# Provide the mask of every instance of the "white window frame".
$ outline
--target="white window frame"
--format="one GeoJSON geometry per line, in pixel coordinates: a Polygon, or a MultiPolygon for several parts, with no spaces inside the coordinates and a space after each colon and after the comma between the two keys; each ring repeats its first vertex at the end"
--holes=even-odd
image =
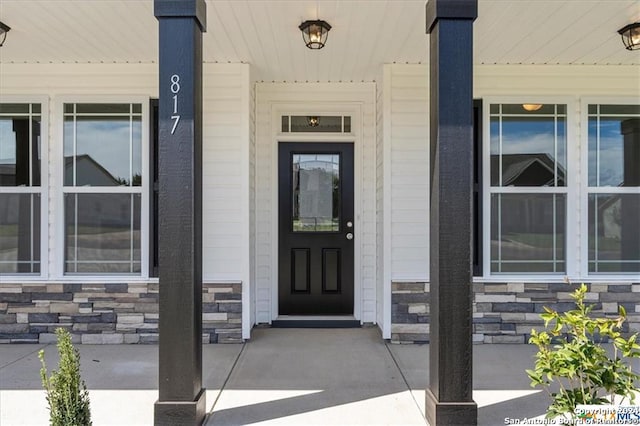
{"type": "Polygon", "coordinates": [[[616,97],[592,96],[582,98],[580,105],[580,114],[582,134],[580,140],[582,148],[580,161],[582,181],[580,187],[581,196],[580,201],[581,213],[580,217],[582,242],[581,247],[581,260],[579,268],[581,278],[589,282],[600,281],[613,281],[634,282],[640,280],[640,274],[632,272],[606,273],[589,273],[589,267],[588,248],[589,244],[588,207],[589,194],[601,193],[640,194],[640,187],[614,187],[610,186],[594,187],[589,187],[589,166],[588,162],[589,152],[588,145],[589,141],[588,124],[589,117],[588,110],[588,105],[627,105],[631,104],[640,105],[640,97],[616,97]]]}
{"type": "Polygon", "coordinates": [[[576,221],[571,219],[572,208],[575,204],[578,196],[578,190],[577,180],[579,161],[577,142],[575,134],[576,102],[574,97],[568,96],[559,96],[519,95],[517,96],[483,97],[483,123],[482,156],[483,171],[482,180],[483,195],[482,199],[483,219],[483,277],[473,281],[510,282],[534,282],[539,281],[550,282],[563,280],[565,276],[571,277],[576,275],[576,250],[572,249],[571,242],[575,242],[577,237],[577,230],[576,221]],[[503,187],[497,192],[502,193],[566,193],[565,259],[566,271],[555,273],[491,273],[491,195],[497,191],[491,191],[490,144],[490,104],[525,104],[559,104],[566,105],[566,127],[567,171],[565,187],[512,187],[503,187]]]}
{"type": "Polygon", "coordinates": [[[33,193],[40,194],[40,274],[30,274],[21,273],[0,275],[0,283],[5,282],[15,283],[29,281],[39,281],[48,276],[49,231],[48,225],[49,221],[49,122],[49,97],[45,95],[6,95],[2,94],[0,98],[0,103],[35,104],[40,104],[41,108],[40,135],[41,138],[40,143],[41,151],[40,166],[40,187],[0,187],[0,193],[33,193]]]}
{"type": "Polygon", "coordinates": [[[55,218],[56,230],[56,245],[59,258],[55,262],[55,277],[67,281],[79,281],[122,282],[125,278],[127,282],[148,281],[149,277],[149,216],[150,184],[151,178],[149,174],[149,127],[150,113],[149,108],[150,98],[143,96],[87,96],[60,96],[55,99],[55,121],[58,128],[56,132],[58,142],[51,166],[55,171],[56,209],[57,214],[55,218]],[[142,179],[141,192],[141,216],[140,220],[141,230],[140,234],[141,244],[141,274],[117,273],[65,273],[65,249],[64,242],[65,228],[64,205],[64,195],[68,193],[119,193],[112,187],[84,187],[80,190],[76,187],[64,187],[64,107],[66,103],[77,104],[141,104],[142,111],[141,118],[142,133],[141,154],[142,179]]]}

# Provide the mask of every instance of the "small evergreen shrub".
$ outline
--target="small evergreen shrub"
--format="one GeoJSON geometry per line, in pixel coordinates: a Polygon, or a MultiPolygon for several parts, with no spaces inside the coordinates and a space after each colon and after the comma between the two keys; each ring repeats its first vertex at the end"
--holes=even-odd
{"type": "Polygon", "coordinates": [[[626,339],[622,337],[620,330],[626,318],[625,309],[620,305],[618,317],[612,318],[592,318],[590,314],[594,306],[584,304],[587,286],[583,284],[571,294],[577,308],[562,314],[546,307],[540,316],[544,321],[546,331],[537,332],[532,330],[529,343],[538,347],[534,370],[525,370],[530,378],[532,387],[540,386],[546,390],[552,401],[547,411],[546,418],[553,418],[561,415],[575,420],[574,411],[577,405],[591,405],[612,404],[616,395],[633,404],[640,380],[640,376],[633,371],[625,359],[632,358],[640,358],[640,346],[637,342],[637,333],[626,339]],[[598,342],[607,337],[613,344],[613,356],[598,342]],[[552,382],[558,386],[558,392],[551,392],[552,382]]]}
{"type": "Polygon", "coordinates": [[[80,375],[80,357],[79,352],[72,344],[70,333],[61,327],[56,330],[59,359],[59,371],[53,371],[48,378],[44,355],[44,350],[40,350],[38,355],[42,365],[40,372],[43,386],[46,391],[46,397],[50,414],[50,426],[84,426],[91,425],[89,395],[85,384],[80,375]]]}

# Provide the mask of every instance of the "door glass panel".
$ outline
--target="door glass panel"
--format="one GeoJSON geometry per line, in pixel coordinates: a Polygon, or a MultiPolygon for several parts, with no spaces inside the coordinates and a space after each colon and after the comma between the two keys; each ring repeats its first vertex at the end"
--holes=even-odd
{"type": "Polygon", "coordinates": [[[340,154],[293,154],[292,169],[293,176],[292,195],[293,199],[292,226],[294,232],[339,232],[340,212],[340,154]]]}

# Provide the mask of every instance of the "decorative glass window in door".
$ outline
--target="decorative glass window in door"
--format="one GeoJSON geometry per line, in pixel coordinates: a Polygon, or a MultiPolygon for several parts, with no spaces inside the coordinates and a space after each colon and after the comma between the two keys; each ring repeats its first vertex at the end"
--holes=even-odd
{"type": "Polygon", "coordinates": [[[336,232],[340,230],[340,154],[292,154],[292,171],[293,175],[292,182],[293,210],[292,215],[293,221],[292,226],[294,232],[336,232]]]}

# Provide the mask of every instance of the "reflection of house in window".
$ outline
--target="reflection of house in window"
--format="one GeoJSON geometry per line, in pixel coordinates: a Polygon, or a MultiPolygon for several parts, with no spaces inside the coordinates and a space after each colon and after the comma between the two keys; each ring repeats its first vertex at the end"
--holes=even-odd
{"type": "Polygon", "coordinates": [[[9,149],[8,158],[6,158],[7,153],[5,151],[4,158],[0,155],[0,186],[36,186],[40,185],[40,148],[39,144],[40,130],[40,126],[39,119],[27,117],[15,117],[6,122],[7,128],[11,127],[9,135],[6,141],[3,141],[4,148],[9,149]],[[31,153],[30,150],[30,130],[32,135],[31,144],[31,153]]]}
{"type": "MultiPolygon", "coordinates": [[[[122,203],[114,202],[104,204],[105,194],[97,194],[82,194],[81,197],[87,203],[86,207],[91,206],[91,210],[81,209],[79,213],[81,217],[79,220],[82,225],[89,226],[111,227],[120,228],[123,220],[129,221],[130,209],[128,193],[124,197],[120,196],[122,203]]],[[[75,157],[76,161],[77,182],[83,182],[84,186],[117,186],[130,185],[124,178],[116,178],[97,162],[89,155],[80,155],[75,157]]],[[[74,156],[65,157],[65,179],[72,180],[73,162],[74,156]]]]}
{"type": "MultiPolygon", "coordinates": [[[[127,179],[114,177],[110,172],[92,158],[89,154],[75,156],[76,168],[76,176],[77,182],[82,182],[82,186],[129,186],[130,182],[127,179]]],[[[64,158],[65,164],[65,182],[73,182],[73,166],[74,156],[69,156],[64,158]]],[[[133,185],[136,186],[140,185],[140,175],[134,175],[133,180],[133,185]]]]}
{"type": "MultiPolygon", "coordinates": [[[[551,155],[544,153],[536,154],[504,154],[501,156],[502,160],[502,179],[501,186],[565,186],[565,171],[563,167],[555,162],[551,155]],[[557,167],[557,185],[554,185],[555,168],[557,167]]],[[[499,176],[500,159],[500,155],[491,155],[491,176],[499,176]]]]}
{"type": "Polygon", "coordinates": [[[605,198],[601,196],[600,200],[602,200],[597,207],[598,211],[597,215],[598,219],[598,232],[600,237],[608,238],[619,239],[621,235],[621,216],[620,212],[621,204],[621,199],[620,195],[605,198]]]}
{"type": "Polygon", "coordinates": [[[22,111],[15,116],[0,116],[0,186],[19,188],[15,191],[0,193],[0,273],[40,273],[40,173],[40,115],[35,113],[39,106],[25,104],[13,105],[22,111]]]}
{"type": "Polygon", "coordinates": [[[0,164],[0,186],[16,186],[16,165],[12,163],[10,164],[0,164]]]}

